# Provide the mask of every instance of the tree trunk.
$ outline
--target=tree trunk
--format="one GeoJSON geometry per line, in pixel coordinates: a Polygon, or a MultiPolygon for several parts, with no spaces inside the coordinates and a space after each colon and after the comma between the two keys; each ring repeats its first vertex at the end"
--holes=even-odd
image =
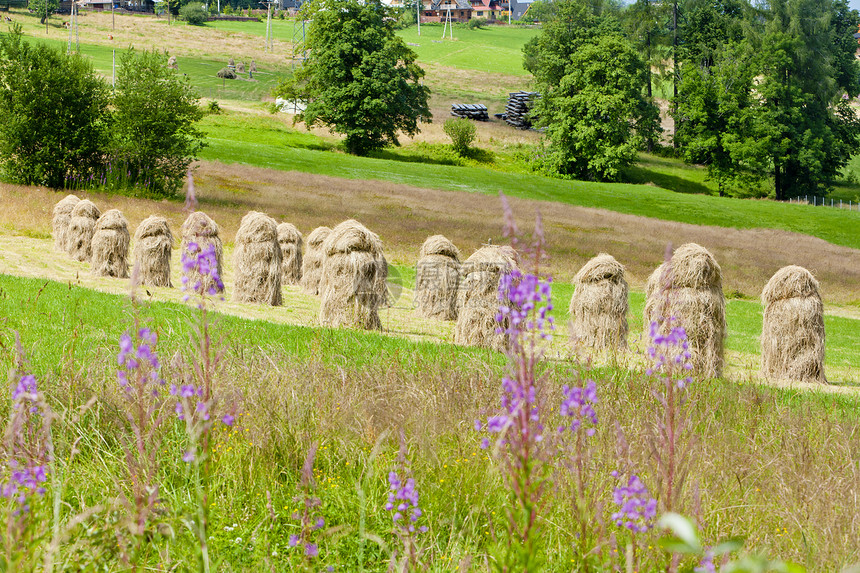
{"type": "MultiPolygon", "coordinates": [[[[674,118],[677,111],[678,85],[679,76],[677,50],[678,48],[677,23],[677,11],[678,5],[677,0],[673,1],[673,56],[673,103],[672,101],[673,118],[674,118]]],[[[677,134],[677,121],[673,119],[673,122],[675,129],[675,137],[673,137],[673,147],[677,149],[678,145],[677,134]]]]}
{"type": "Polygon", "coordinates": [[[780,201],[784,199],[784,195],[782,187],[782,183],[781,170],[779,164],[777,163],[774,168],[775,199],[780,201]]]}

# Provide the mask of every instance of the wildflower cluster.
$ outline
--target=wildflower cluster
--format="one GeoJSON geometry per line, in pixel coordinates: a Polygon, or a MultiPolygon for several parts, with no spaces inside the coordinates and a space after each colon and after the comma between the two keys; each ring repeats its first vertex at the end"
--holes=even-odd
{"type": "MultiPolygon", "coordinates": [[[[643,533],[649,530],[653,525],[657,510],[657,501],[651,497],[645,485],[637,475],[633,474],[629,477],[626,485],[616,487],[613,493],[613,501],[620,507],[619,511],[613,513],[612,518],[618,527],[623,527],[634,533],[643,533]]],[[[618,472],[613,472],[614,477],[618,477],[618,472]]]]}
{"type": "MultiPolygon", "coordinates": [[[[416,533],[415,524],[422,515],[422,511],[419,506],[418,492],[415,488],[414,479],[410,477],[403,481],[395,471],[391,471],[388,478],[390,487],[390,491],[388,501],[384,508],[388,511],[393,512],[392,516],[394,523],[402,532],[416,533]]],[[[427,532],[427,526],[420,526],[417,531],[427,532]]]]}
{"type": "MultiPolygon", "coordinates": [[[[667,378],[674,376],[679,372],[688,373],[693,367],[690,361],[691,354],[685,329],[681,326],[672,326],[678,321],[674,318],[669,318],[663,326],[657,321],[652,321],[650,328],[650,335],[651,343],[647,350],[647,354],[653,362],[651,366],[646,372],[649,376],[655,375],[667,378]],[[667,323],[670,327],[667,333],[663,334],[667,323]]],[[[677,388],[682,391],[693,379],[688,375],[682,378],[678,376],[675,381],[677,388]]]]}
{"type": "Polygon", "coordinates": [[[20,376],[11,391],[12,403],[12,414],[7,434],[5,471],[2,472],[3,478],[0,484],[0,496],[15,503],[17,507],[12,513],[16,516],[20,516],[29,512],[29,502],[35,496],[42,496],[46,491],[42,484],[47,481],[49,454],[47,427],[49,417],[39,395],[36,378],[30,374],[20,376]]]}
{"type": "MultiPolygon", "coordinates": [[[[595,426],[599,423],[595,407],[598,400],[596,383],[592,380],[588,380],[584,388],[575,386],[571,387],[566,384],[563,388],[563,399],[560,406],[560,416],[572,418],[569,427],[571,432],[577,432],[581,427],[588,426],[585,431],[586,435],[591,438],[596,432],[595,426]]],[[[559,433],[563,432],[568,426],[559,426],[559,433]]]]}
{"type": "Polygon", "coordinates": [[[120,350],[117,356],[118,367],[117,378],[120,385],[127,393],[132,391],[131,384],[137,383],[143,386],[152,384],[151,392],[153,396],[158,396],[159,388],[165,384],[164,380],[159,377],[160,363],[155,349],[157,342],[157,334],[148,328],[141,328],[136,331],[136,341],[129,332],[125,332],[120,338],[119,343],[120,350]]]}
{"type": "Polygon", "coordinates": [[[319,555],[319,546],[313,539],[318,531],[322,530],[325,526],[325,520],[318,512],[322,504],[320,499],[315,493],[316,486],[313,476],[313,466],[318,445],[314,442],[309,452],[302,469],[302,474],[299,486],[300,494],[293,500],[301,506],[301,511],[297,511],[292,514],[292,519],[300,521],[300,532],[296,534],[291,534],[288,541],[289,548],[302,548],[305,563],[319,555]]]}
{"type": "Polygon", "coordinates": [[[533,332],[546,341],[551,338],[551,333],[554,329],[554,319],[547,314],[553,310],[551,298],[551,278],[542,279],[536,274],[523,274],[519,270],[503,275],[500,280],[499,295],[500,306],[496,318],[499,325],[496,332],[516,338],[526,332],[533,332]]]}
{"type": "Polygon", "coordinates": [[[25,375],[20,377],[15,387],[12,391],[13,408],[18,409],[25,408],[31,413],[38,413],[38,408],[36,404],[38,390],[35,376],[31,375],[25,375]]]}
{"type": "Polygon", "coordinates": [[[202,249],[197,242],[190,242],[185,253],[182,254],[182,264],[183,272],[181,289],[186,293],[183,297],[183,301],[189,301],[190,293],[194,293],[202,297],[206,295],[214,296],[224,291],[224,284],[218,271],[218,262],[216,249],[213,243],[202,249]],[[200,275],[196,281],[191,277],[195,275],[200,275]]]}

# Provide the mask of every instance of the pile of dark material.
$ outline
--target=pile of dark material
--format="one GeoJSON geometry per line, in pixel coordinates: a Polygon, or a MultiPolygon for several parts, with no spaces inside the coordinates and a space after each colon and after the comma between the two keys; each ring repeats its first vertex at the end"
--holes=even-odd
{"type": "Polygon", "coordinates": [[[538,92],[530,92],[520,91],[510,93],[505,113],[495,115],[510,125],[523,130],[531,128],[531,122],[528,117],[529,112],[535,99],[541,96],[538,92]]]}
{"type": "Polygon", "coordinates": [[[459,118],[468,119],[479,121],[488,121],[489,119],[488,111],[486,106],[482,104],[452,104],[451,115],[459,118]]]}

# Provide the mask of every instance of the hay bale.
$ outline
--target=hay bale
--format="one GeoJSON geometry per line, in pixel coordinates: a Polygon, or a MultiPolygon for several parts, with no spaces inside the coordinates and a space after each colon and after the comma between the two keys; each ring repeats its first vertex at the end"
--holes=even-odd
{"type": "Polygon", "coordinates": [[[325,241],[331,233],[332,229],[323,226],[315,229],[307,236],[307,250],[303,253],[302,268],[301,286],[304,292],[315,295],[320,294],[319,284],[321,279],[325,254],[323,250],[323,245],[325,241]]]}
{"type": "Polygon", "coordinates": [[[237,76],[233,68],[226,67],[221,69],[216,73],[216,77],[223,79],[228,79],[233,80],[237,78],[237,76]]]}
{"type": "Polygon", "coordinates": [[[104,213],[97,221],[92,239],[92,274],[96,276],[128,278],[128,262],[130,239],[127,220],[119,210],[111,209],[104,213]]]}
{"type": "Polygon", "coordinates": [[[75,260],[89,262],[92,257],[92,240],[95,229],[96,223],[101,216],[101,211],[90,201],[85,199],[78,202],[72,210],[66,240],[66,249],[69,255],[75,260]]]}
{"type": "Polygon", "coordinates": [[[234,265],[235,271],[233,300],[239,302],[250,302],[278,306],[282,304],[281,276],[282,272],[282,254],[278,239],[278,226],[275,220],[263,213],[251,211],[243,217],[235,238],[234,265]]]}
{"type": "Polygon", "coordinates": [[[168,69],[177,70],[178,70],[178,64],[176,56],[171,56],[168,58],[167,67],[168,69]]]}
{"type": "Polygon", "coordinates": [[[173,237],[166,219],[162,217],[152,215],[141,222],[136,231],[134,238],[134,252],[135,264],[139,271],[140,284],[156,287],[172,287],[170,266],[173,243],[173,237]]]}
{"type": "Polygon", "coordinates": [[[72,212],[75,206],[81,201],[77,196],[70,194],[56,203],[53,209],[52,222],[52,232],[56,251],[66,252],[68,230],[72,212]]]}
{"type": "Polygon", "coordinates": [[[688,339],[693,373],[716,378],[721,375],[724,362],[724,345],[727,332],[725,313],[725,299],[722,289],[721,268],[711,253],[706,249],[694,243],[688,243],[678,248],[668,263],[661,264],[649,278],[646,287],[646,303],[644,311],[644,324],[647,336],[652,321],[663,322],[663,333],[671,326],[661,319],[673,317],[685,328],[688,339]]]}
{"type": "Polygon", "coordinates": [[[299,230],[293,225],[289,223],[281,223],[277,228],[278,242],[280,246],[282,254],[282,284],[296,285],[301,281],[303,261],[302,259],[303,237],[299,230]]]}
{"type": "Polygon", "coordinates": [[[236,72],[239,73],[245,73],[245,63],[243,62],[239,62],[236,66],[236,72]]]}
{"type": "Polygon", "coordinates": [[[774,274],[762,292],[762,302],[765,306],[761,339],[762,375],[768,378],[797,381],[827,383],[824,372],[825,346],[825,330],[823,318],[823,305],[818,282],[809,271],[801,267],[792,265],[782,268],[774,274]]]}
{"type": "Polygon", "coordinates": [[[384,297],[380,290],[380,274],[383,268],[382,243],[378,236],[355,220],[347,220],[336,226],[323,244],[324,259],[319,289],[322,297],[320,312],[320,323],[334,327],[342,325],[366,329],[381,329],[381,324],[377,309],[384,303],[384,297]]]}
{"type": "Polygon", "coordinates": [[[454,244],[442,235],[435,235],[428,238],[421,247],[416,268],[415,302],[418,313],[425,317],[443,320],[456,320],[460,266],[460,253],[454,244]]]}
{"type": "Polygon", "coordinates": [[[499,325],[496,320],[499,306],[499,284],[503,275],[508,274],[518,267],[510,249],[497,246],[485,246],[474,253],[463,263],[460,274],[458,304],[458,313],[454,336],[455,344],[480,346],[502,351],[506,350],[507,340],[505,336],[496,332],[499,325]]]}
{"type": "MultiPolygon", "coordinates": [[[[222,267],[223,263],[223,246],[219,234],[220,230],[217,224],[203,212],[197,211],[190,214],[181,227],[181,252],[183,256],[187,253],[189,243],[196,243],[202,251],[214,244],[217,262],[217,273],[219,277],[223,277],[222,267]]],[[[191,271],[187,273],[189,287],[196,286],[200,282],[200,289],[194,289],[206,291],[216,286],[210,276],[205,277],[196,271],[191,271]]]]}
{"type": "Polygon", "coordinates": [[[624,275],[624,267],[611,255],[601,253],[586,263],[575,276],[573,282],[575,290],[570,302],[569,311],[572,318],[571,337],[573,344],[583,344],[592,348],[625,348],[627,343],[628,326],[627,315],[629,307],[628,294],[628,284],[624,275]]]}

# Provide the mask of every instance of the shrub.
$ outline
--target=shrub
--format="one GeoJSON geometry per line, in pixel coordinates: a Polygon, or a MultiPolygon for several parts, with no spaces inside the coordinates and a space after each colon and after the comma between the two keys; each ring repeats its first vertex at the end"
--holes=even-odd
{"type": "Polygon", "coordinates": [[[231,15],[235,12],[234,11],[231,5],[229,3],[222,9],[222,13],[225,15],[231,15]]]}
{"type": "Polygon", "coordinates": [[[209,114],[218,114],[222,113],[222,109],[217,101],[213,100],[209,102],[208,106],[208,110],[207,110],[209,114]]]}
{"type": "Polygon", "coordinates": [[[24,41],[20,27],[16,26],[11,33],[0,35],[0,168],[7,179],[17,183],[62,188],[68,179],[90,177],[100,163],[108,116],[108,87],[94,71],[90,62],[76,55],[67,55],[56,49],[24,41]]]}
{"type": "Polygon", "coordinates": [[[487,25],[487,18],[472,18],[467,23],[467,28],[473,30],[482,28],[487,25]]]}
{"type": "Polygon", "coordinates": [[[202,26],[208,19],[208,13],[203,4],[195,2],[182,6],[179,11],[180,18],[186,21],[189,25],[202,26]]]}
{"type": "Polygon", "coordinates": [[[443,131],[451,138],[454,151],[461,156],[465,156],[468,154],[470,145],[476,140],[476,127],[470,120],[450,118],[443,124],[443,131]]]}

